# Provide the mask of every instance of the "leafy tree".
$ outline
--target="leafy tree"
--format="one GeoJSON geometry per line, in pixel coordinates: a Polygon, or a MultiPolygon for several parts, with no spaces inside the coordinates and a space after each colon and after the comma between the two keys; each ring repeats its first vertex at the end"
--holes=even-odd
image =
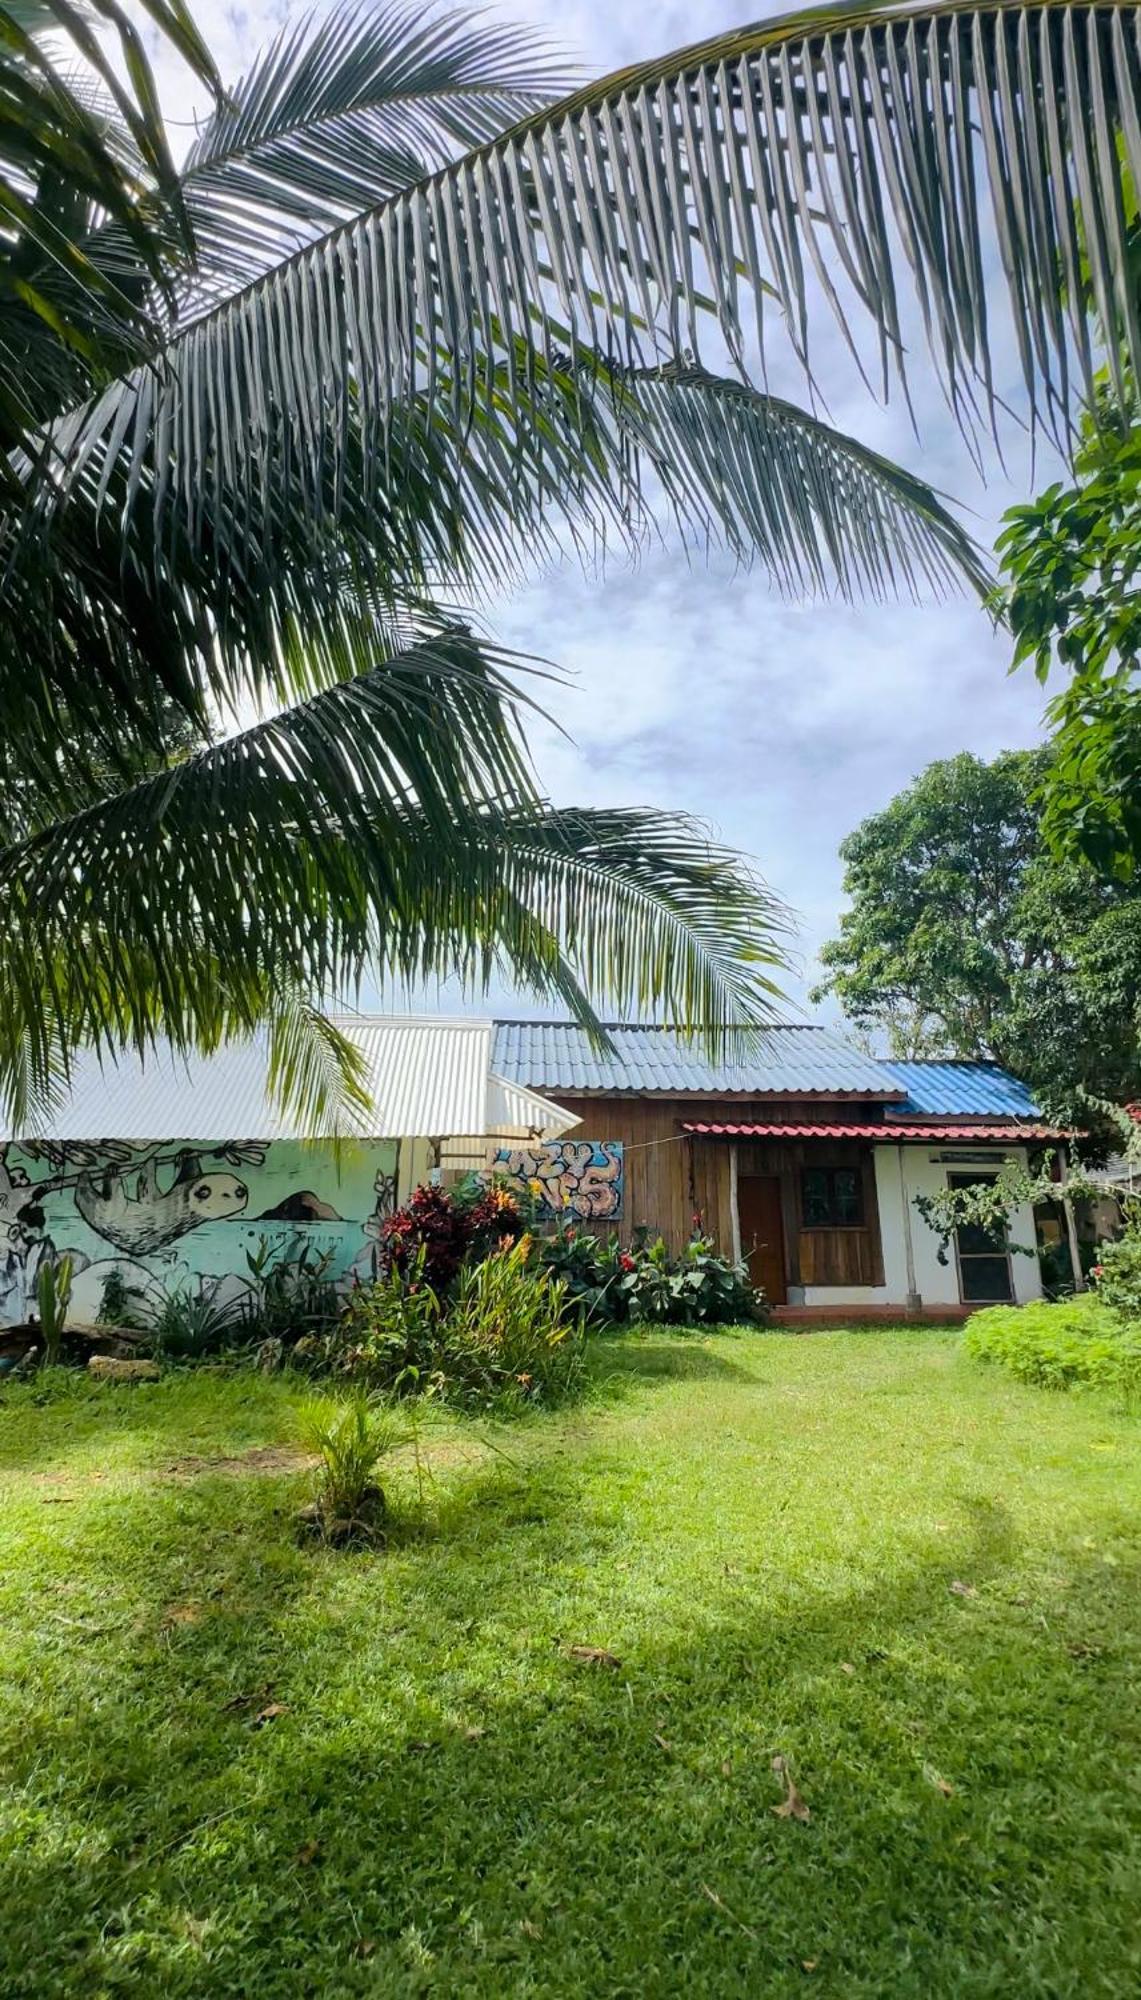
{"type": "Polygon", "coordinates": [[[998,546],[1005,588],[997,600],[1013,634],[1015,665],[1031,660],[1043,684],[1057,664],[1069,677],[1048,708],[1054,752],[1041,790],[1045,835],[1058,853],[1083,856],[1102,873],[1129,881],[1141,875],[1141,429],[1130,384],[1125,404],[1115,406],[1105,386],[1100,425],[1085,424],[1073,483],[1056,482],[1033,503],[1008,510],[998,546]]]}
{"type": "Polygon", "coordinates": [[[1007,753],[989,764],[967,753],[933,764],[883,811],[868,818],[841,844],[850,907],[840,918],[840,934],[820,952],[826,975],[815,997],[834,996],[862,1030],[885,1040],[893,1053],[993,1058],[1027,1080],[1054,1111],[1087,1119],[1090,1111],[1079,1093],[1120,1102],[1141,1090],[1141,895],[1099,877],[1087,864],[1058,858],[1047,840],[1038,798],[1050,770],[1049,751],[1007,753]]]}
{"type": "MultiPolygon", "coordinates": [[[[635,550],[660,525],[764,563],[782,588],[886,592],[985,582],[975,550],[924,482],[749,380],[747,341],[780,333],[810,376],[809,297],[822,299],[867,369],[904,387],[903,281],[913,288],[935,365],[968,437],[997,421],[983,242],[995,214],[1030,414],[1061,433],[1092,377],[1090,328],[1117,327],[1122,243],[1118,148],[1137,166],[1141,73],[1130,13],[1114,4],[860,5],[833,8],[731,32],[558,98],[561,82],[534,41],[471,16],[346,7],[289,28],[217,106],[177,177],[99,67],[81,91],[126,188],[103,199],[53,142],[28,150],[15,117],[0,125],[0,169],[22,204],[8,209],[10,264],[65,240],[70,277],[0,299],[36,322],[25,396],[12,395],[0,504],[0,790],[42,793],[32,831],[0,848],[0,1085],[11,1099],[46,1086],[78,1042],[199,1041],[281,1017],[294,1071],[325,1077],[326,1041],[307,1059],[305,995],[354,987],[367,967],[409,976],[506,966],[587,1016],[589,989],[717,1028],[766,1018],[780,913],[738,864],[670,815],[551,813],[520,749],[518,666],[436,608],[515,579],[564,548],[635,550]],[[166,768],[170,705],[210,747],[166,768]],[[251,708],[270,719],[226,736],[251,708]]],[[[0,51],[7,100],[31,105],[42,51],[35,34],[0,51]]],[[[53,20],[79,38],[77,9],[43,0],[53,20]]],[[[173,0],[147,0],[151,12],[189,32],[173,0]]],[[[1135,369],[1141,334],[1127,315],[1122,348],[1135,369]]]]}

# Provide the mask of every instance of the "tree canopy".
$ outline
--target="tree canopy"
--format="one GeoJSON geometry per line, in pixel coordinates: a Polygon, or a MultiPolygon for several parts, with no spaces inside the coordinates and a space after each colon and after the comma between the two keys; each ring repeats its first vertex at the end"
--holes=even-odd
{"type": "Polygon", "coordinates": [[[841,845],[849,907],[820,955],[825,974],[815,997],[833,996],[853,1022],[896,1054],[995,1059],[1029,1082],[1049,1109],[1060,1115],[1089,1118],[1081,1093],[1119,1102],[1141,1092],[1141,894],[1103,878],[1082,861],[1058,857],[1047,840],[1040,797],[1051,770],[1051,752],[1007,752],[989,763],[966,753],[931,765],[882,811],[867,818],[841,845]]]}
{"type": "Polygon", "coordinates": [[[1141,426],[1130,376],[1124,403],[1115,403],[1104,384],[1099,425],[1086,422],[1072,482],[1055,482],[1033,502],[1009,510],[997,545],[1005,584],[999,602],[1013,635],[1015,665],[1031,660],[1043,685],[1060,666],[1066,683],[1048,705],[1054,753],[1042,779],[1043,826],[1049,842],[1061,854],[1084,857],[1103,874],[1141,883],[1141,426]]]}

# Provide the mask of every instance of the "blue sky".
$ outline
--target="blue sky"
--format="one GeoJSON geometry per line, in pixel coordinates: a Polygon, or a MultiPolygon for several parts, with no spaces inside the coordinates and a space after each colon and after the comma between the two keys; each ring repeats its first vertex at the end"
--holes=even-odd
{"type": "MultiPolygon", "coordinates": [[[[791,998],[802,1007],[818,945],[834,930],[842,899],[838,843],[860,818],[882,806],[932,759],[968,749],[986,757],[1039,736],[1042,694],[1030,673],[1007,676],[1007,648],[970,602],[849,607],[832,603],[789,606],[759,573],[741,574],[723,560],[695,567],[669,545],[648,551],[633,572],[616,562],[603,578],[569,565],[487,608],[487,623],[506,644],[556,660],[571,679],[548,698],[570,740],[540,723],[530,733],[540,778],[556,803],[665,805],[693,812],[750,857],[799,917],[801,974],[786,983],[791,998]]],[[[831,324],[821,323],[816,358],[832,421],[911,467],[967,506],[976,539],[989,546],[1002,510],[1054,476],[1046,454],[1032,470],[1023,440],[1011,433],[1005,474],[992,451],[984,486],[946,412],[922,347],[916,348],[910,380],[921,442],[917,442],[902,402],[879,408],[855,378],[831,324]]],[[[758,1],[705,0],[644,10],[603,0],[515,0],[502,14],[536,23],[593,75],[758,17],[758,1]]],[[[291,10],[287,5],[228,8],[198,0],[195,14],[228,74],[237,74],[291,10]]],[[[489,997],[497,1011],[535,1012],[533,1004],[500,990],[489,997]]],[[[770,386],[803,400],[800,378],[777,367],[770,386]]],[[[445,991],[444,1005],[480,1005],[445,991]]],[[[185,79],[172,112],[186,115],[185,79]]]]}

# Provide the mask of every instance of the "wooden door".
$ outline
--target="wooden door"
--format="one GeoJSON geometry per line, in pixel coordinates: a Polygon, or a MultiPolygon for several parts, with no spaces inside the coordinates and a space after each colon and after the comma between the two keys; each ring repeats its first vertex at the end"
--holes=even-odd
{"type": "Polygon", "coordinates": [[[737,1189],[741,1248],[753,1284],[762,1288],[769,1302],[775,1305],[786,1303],[787,1296],[780,1181],[776,1176],[746,1175],[739,1177],[737,1189]]]}

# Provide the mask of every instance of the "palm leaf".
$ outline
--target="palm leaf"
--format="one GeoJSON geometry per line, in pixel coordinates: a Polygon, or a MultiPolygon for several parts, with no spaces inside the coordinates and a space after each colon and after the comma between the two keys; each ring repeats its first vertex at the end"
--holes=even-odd
{"type": "MultiPolygon", "coordinates": [[[[592,1021],[584,991],[612,993],[619,1005],[657,1003],[712,1033],[769,1018],[772,968],[783,962],[777,910],[770,895],[701,831],[667,814],[553,813],[534,796],[504,720],[499,664],[461,634],[358,678],[0,852],[0,976],[7,1001],[0,1029],[0,1083],[15,1073],[16,1049],[34,1035],[39,1048],[146,1046],[161,1032],[180,1046],[214,1046],[223,1035],[260,1026],[290,993],[347,993],[367,970],[408,982],[458,972],[476,985],[500,966],[592,1021]]],[[[279,1077],[313,1095],[315,1069],[291,1029],[281,1046],[279,1077]]]]}
{"type": "Polygon", "coordinates": [[[457,154],[486,143],[567,88],[566,72],[528,30],[496,24],[469,9],[448,10],[342,0],[340,5],[290,21],[215,110],[184,159],[181,184],[198,248],[195,284],[208,289],[248,284],[252,268],[269,266],[342,223],[418,182],[457,154]]]}

